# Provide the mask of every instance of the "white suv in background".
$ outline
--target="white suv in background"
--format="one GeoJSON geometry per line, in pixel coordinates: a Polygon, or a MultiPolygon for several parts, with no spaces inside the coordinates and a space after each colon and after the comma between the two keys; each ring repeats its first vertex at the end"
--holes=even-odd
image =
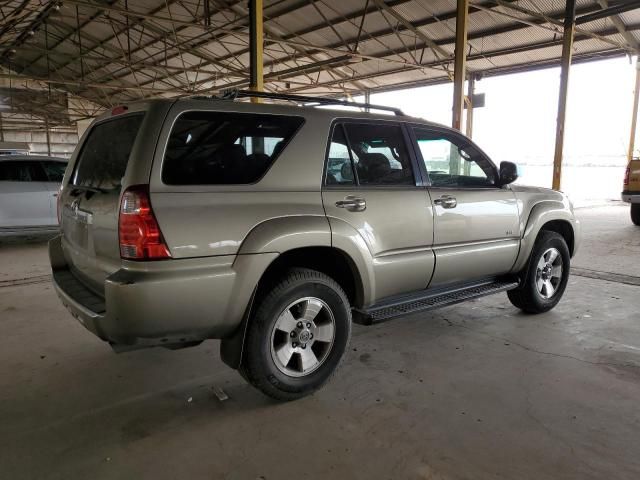
{"type": "Polygon", "coordinates": [[[54,232],[58,230],[57,207],[57,196],[67,164],[67,160],[58,158],[43,156],[8,155],[0,157],[0,236],[54,232]]]}

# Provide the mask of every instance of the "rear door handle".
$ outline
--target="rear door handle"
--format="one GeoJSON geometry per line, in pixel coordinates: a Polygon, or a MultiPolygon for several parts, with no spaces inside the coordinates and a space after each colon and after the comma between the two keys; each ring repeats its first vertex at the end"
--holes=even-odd
{"type": "Polygon", "coordinates": [[[439,198],[434,200],[434,204],[441,206],[443,208],[448,209],[455,208],[457,205],[457,201],[455,197],[448,195],[443,195],[439,198]]]}
{"type": "Polygon", "coordinates": [[[366,203],[365,199],[349,195],[343,200],[338,201],[334,204],[339,208],[344,208],[350,211],[359,212],[366,210],[366,203]]]}

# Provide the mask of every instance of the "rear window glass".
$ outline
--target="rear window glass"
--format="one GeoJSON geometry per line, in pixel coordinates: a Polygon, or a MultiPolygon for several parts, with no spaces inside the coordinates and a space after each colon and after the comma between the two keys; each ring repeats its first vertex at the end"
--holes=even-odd
{"type": "Polygon", "coordinates": [[[25,182],[46,181],[45,175],[39,163],[35,161],[2,161],[0,164],[0,181],[25,182]]]}
{"type": "Polygon", "coordinates": [[[266,172],[304,121],[299,117],[219,112],[189,112],[180,116],[175,123],[169,138],[163,166],[162,178],[164,183],[169,185],[222,184],[249,184],[258,181],[266,172]]]}
{"type": "Polygon", "coordinates": [[[134,114],[125,116],[99,124],[92,128],[83,146],[71,180],[71,185],[108,189],[120,188],[121,180],[125,173],[130,154],[144,116],[144,114],[134,114]]]}

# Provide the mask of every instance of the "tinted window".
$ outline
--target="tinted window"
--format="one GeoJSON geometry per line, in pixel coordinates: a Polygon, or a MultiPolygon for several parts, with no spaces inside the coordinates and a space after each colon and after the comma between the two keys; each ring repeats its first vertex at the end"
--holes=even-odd
{"type": "Polygon", "coordinates": [[[188,112],[178,118],[172,130],[165,155],[162,177],[164,183],[174,185],[217,184],[247,184],[256,182],[264,175],[303,122],[301,117],[215,112],[188,112]]]}
{"type": "Polygon", "coordinates": [[[326,177],[326,183],[329,185],[353,185],[355,182],[351,159],[353,152],[350,153],[347,144],[343,126],[339,123],[334,129],[328,155],[326,177]]]}
{"type": "Polygon", "coordinates": [[[53,182],[62,182],[66,167],[66,164],[62,162],[50,161],[43,161],[42,165],[45,171],[48,181],[53,182]]]}
{"type": "Polygon", "coordinates": [[[75,170],[71,180],[72,185],[85,186],[108,189],[119,188],[127,166],[130,154],[144,115],[140,113],[121,117],[101,123],[92,128],[83,146],[76,164],[75,170]]]}
{"type": "Polygon", "coordinates": [[[0,181],[14,181],[19,182],[42,181],[44,180],[44,173],[37,161],[0,161],[0,181]]]}
{"type": "Polygon", "coordinates": [[[359,185],[414,185],[415,183],[410,160],[404,140],[400,125],[378,124],[356,124],[344,123],[347,139],[355,166],[359,185]]]}
{"type": "Polygon", "coordinates": [[[433,186],[476,187],[494,186],[496,174],[494,166],[474,145],[464,139],[438,132],[423,130],[415,130],[419,149],[429,176],[430,181],[433,186]]]}

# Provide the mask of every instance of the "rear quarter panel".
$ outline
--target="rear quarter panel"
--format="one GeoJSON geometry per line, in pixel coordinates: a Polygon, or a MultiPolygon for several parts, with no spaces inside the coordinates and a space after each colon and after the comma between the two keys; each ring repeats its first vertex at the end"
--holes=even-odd
{"type": "MultiPolygon", "coordinates": [[[[305,122],[263,177],[257,183],[244,185],[164,185],[161,177],[165,149],[173,124],[180,114],[190,111],[221,111],[253,113],[256,106],[235,102],[192,100],[179,102],[170,110],[160,135],[159,147],[155,153],[150,183],[151,201],[159,224],[173,257],[178,258],[236,254],[252,232],[258,232],[262,224],[282,218],[298,216],[321,217],[326,225],[326,241],[321,244],[330,244],[329,229],[322,203],[320,188],[323,171],[323,161],[329,126],[329,122],[322,116],[305,116],[301,108],[299,116],[305,117],[305,122]]],[[[259,113],[292,115],[291,109],[272,105],[263,105],[259,113]]],[[[241,253],[260,253],[250,241],[241,253]]]]}

